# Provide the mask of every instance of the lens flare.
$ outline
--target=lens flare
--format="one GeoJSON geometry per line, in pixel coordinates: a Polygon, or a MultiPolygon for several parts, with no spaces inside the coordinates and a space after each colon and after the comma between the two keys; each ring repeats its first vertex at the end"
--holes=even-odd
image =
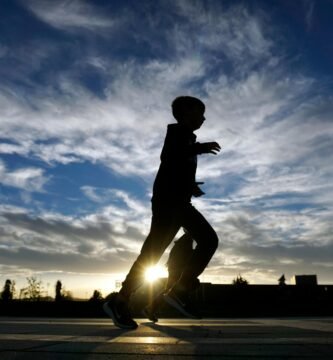
{"type": "Polygon", "coordinates": [[[158,266],[154,266],[147,268],[147,270],[145,272],[145,280],[148,282],[153,282],[162,277],[165,277],[166,275],[166,271],[163,267],[156,265],[158,266]]]}

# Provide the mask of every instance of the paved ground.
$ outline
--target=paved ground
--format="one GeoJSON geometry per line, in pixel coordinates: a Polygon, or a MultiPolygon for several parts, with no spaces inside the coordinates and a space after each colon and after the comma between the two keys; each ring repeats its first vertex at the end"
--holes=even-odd
{"type": "Polygon", "coordinates": [[[164,319],[155,325],[145,320],[139,320],[140,325],[138,329],[133,331],[125,331],[114,327],[108,319],[57,319],[35,318],[2,318],[0,320],[0,360],[16,359],[49,360],[57,359],[66,360],[80,359],[97,360],[111,359],[113,360],[126,359],[154,360],[167,359],[286,359],[333,359],[333,318],[283,319],[208,319],[204,320],[164,319]]]}

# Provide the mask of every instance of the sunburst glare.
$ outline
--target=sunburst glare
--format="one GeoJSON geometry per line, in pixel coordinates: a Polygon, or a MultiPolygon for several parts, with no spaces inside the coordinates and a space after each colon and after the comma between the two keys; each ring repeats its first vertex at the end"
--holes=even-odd
{"type": "Polygon", "coordinates": [[[145,272],[145,280],[148,282],[153,282],[160,278],[168,276],[167,275],[166,269],[158,265],[154,266],[152,266],[148,268],[147,269],[145,272]]]}

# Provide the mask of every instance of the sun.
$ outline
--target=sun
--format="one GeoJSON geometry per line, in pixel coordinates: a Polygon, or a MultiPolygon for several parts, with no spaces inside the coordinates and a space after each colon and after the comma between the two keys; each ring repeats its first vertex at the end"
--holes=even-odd
{"type": "Polygon", "coordinates": [[[145,274],[145,279],[146,281],[151,283],[162,277],[165,277],[166,275],[166,270],[162,267],[158,265],[154,266],[152,266],[146,269],[145,274]]]}

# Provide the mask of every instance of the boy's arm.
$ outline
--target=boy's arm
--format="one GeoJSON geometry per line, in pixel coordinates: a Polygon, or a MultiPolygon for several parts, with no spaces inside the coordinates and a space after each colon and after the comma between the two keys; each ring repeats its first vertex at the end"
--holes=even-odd
{"type": "Polygon", "coordinates": [[[189,139],[187,135],[180,131],[176,131],[176,129],[170,129],[167,134],[165,141],[164,146],[162,153],[162,157],[166,157],[176,159],[174,160],[180,159],[189,155],[196,155],[200,154],[207,153],[217,154],[221,149],[220,145],[216,142],[198,143],[200,142],[189,143],[189,139]]]}

